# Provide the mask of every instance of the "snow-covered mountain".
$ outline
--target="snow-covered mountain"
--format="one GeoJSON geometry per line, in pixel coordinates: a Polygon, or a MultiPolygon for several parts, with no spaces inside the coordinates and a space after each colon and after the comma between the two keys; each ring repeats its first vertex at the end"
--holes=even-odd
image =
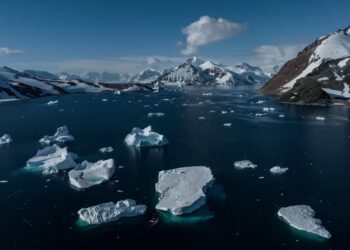
{"type": "Polygon", "coordinates": [[[56,75],[46,71],[30,70],[25,70],[22,72],[31,76],[44,79],[53,80],[59,80],[60,78],[56,75]]]}
{"type": "Polygon", "coordinates": [[[147,90],[151,91],[152,89],[148,87],[136,84],[117,85],[105,83],[94,83],[82,80],[77,80],[45,79],[44,77],[54,78],[54,76],[48,72],[32,71],[21,72],[7,67],[2,67],[0,70],[0,102],[14,100],[35,98],[62,94],[77,93],[114,91],[119,90],[124,91],[147,90]]]}
{"type": "Polygon", "coordinates": [[[237,65],[233,67],[229,67],[209,61],[203,61],[195,57],[189,59],[185,62],[171,69],[165,71],[156,81],[160,83],[172,85],[216,85],[253,84],[265,83],[269,78],[261,69],[245,64],[237,65]]]}
{"type": "Polygon", "coordinates": [[[134,83],[151,83],[158,79],[161,75],[161,72],[154,69],[145,69],[138,74],[132,77],[129,82],[134,83]]]}
{"type": "MultiPolygon", "coordinates": [[[[350,27],[349,27],[318,38],[315,42],[308,46],[302,51],[296,57],[285,64],[276,75],[273,76],[261,90],[262,93],[275,94],[280,95],[289,91],[295,92],[293,89],[298,82],[303,83],[317,82],[317,84],[313,84],[313,86],[318,86],[328,93],[333,95],[336,94],[342,97],[350,98],[349,87],[350,82],[349,75],[350,39],[350,27]]],[[[295,97],[292,99],[301,99],[300,95],[299,98],[295,97]]],[[[289,92],[288,96],[292,96],[289,92]]]]}

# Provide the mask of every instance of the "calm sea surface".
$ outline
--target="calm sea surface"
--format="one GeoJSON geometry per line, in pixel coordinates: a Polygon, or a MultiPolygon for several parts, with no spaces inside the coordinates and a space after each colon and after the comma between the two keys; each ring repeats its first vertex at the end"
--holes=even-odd
{"type": "Polygon", "coordinates": [[[105,249],[254,249],[350,249],[349,237],[350,229],[350,133],[349,108],[344,106],[325,108],[275,105],[269,97],[256,95],[253,91],[241,89],[197,89],[186,88],[164,90],[158,93],[88,94],[72,95],[0,104],[0,134],[9,133],[14,141],[11,145],[0,147],[0,179],[9,181],[0,185],[0,248],[4,250],[105,249]],[[102,159],[113,158],[118,166],[126,166],[118,169],[110,182],[78,192],[69,185],[66,173],[45,177],[41,173],[24,171],[25,162],[41,147],[38,141],[43,135],[52,135],[58,126],[67,125],[75,140],[67,145],[70,151],[79,155],[79,162],[84,160],[95,161],[102,159]],[[208,199],[207,211],[183,219],[161,213],[158,224],[151,226],[149,220],[156,213],[153,209],[157,201],[155,186],[159,170],[196,165],[202,165],[210,167],[216,180],[215,194],[208,199]],[[114,223],[97,227],[81,227],[77,222],[77,212],[80,208],[127,198],[131,198],[149,207],[149,212],[143,217],[123,219],[114,223]],[[322,240],[294,230],[277,217],[279,207],[299,204],[310,205],[332,235],[331,240],[322,240]],[[134,126],[143,127],[151,124],[155,131],[165,135],[170,141],[169,146],[163,149],[136,150],[125,145],[124,139],[134,126]],[[255,170],[236,170],[233,166],[234,161],[248,159],[259,165],[255,170]],[[277,176],[271,175],[268,170],[276,164],[290,169],[285,175],[277,176]],[[113,146],[116,151],[101,155],[98,148],[113,146]],[[147,118],[148,112],[164,112],[164,117],[147,118]],[[60,103],[51,106],[45,105],[48,101],[57,99],[60,103]],[[276,110],[265,112],[263,107],[272,107],[276,110]],[[323,121],[316,120],[315,116],[322,116],[327,119],[323,121]],[[224,127],[223,123],[232,123],[231,127],[224,127]]]}

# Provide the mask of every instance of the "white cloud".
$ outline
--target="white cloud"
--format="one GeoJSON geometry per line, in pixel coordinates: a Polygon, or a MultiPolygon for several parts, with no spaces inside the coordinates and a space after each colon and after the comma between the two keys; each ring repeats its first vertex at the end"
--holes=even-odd
{"type": "Polygon", "coordinates": [[[6,48],[8,47],[0,47],[0,56],[2,55],[6,55],[21,54],[22,52],[21,50],[6,48]]]}
{"type": "Polygon", "coordinates": [[[196,21],[186,27],[181,31],[187,36],[186,41],[186,47],[181,50],[182,55],[189,55],[194,54],[198,51],[198,47],[213,43],[224,40],[239,34],[245,29],[244,25],[237,23],[221,18],[217,19],[206,16],[202,16],[196,21]]]}
{"type": "Polygon", "coordinates": [[[289,60],[295,57],[305,46],[305,44],[289,44],[285,45],[263,45],[258,47],[253,51],[251,60],[255,60],[259,65],[264,66],[273,66],[283,64],[289,60]]]}

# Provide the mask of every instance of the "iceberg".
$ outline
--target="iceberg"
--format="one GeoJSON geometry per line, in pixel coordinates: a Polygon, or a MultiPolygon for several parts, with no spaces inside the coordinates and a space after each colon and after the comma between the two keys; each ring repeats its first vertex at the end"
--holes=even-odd
{"type": "Polygon", "coordinates": [[[237,169],[245,169],[249,168],[253,169],[257,167],[257,165],[252,163],[251,161],[247,160],[240,160],[242,161],[238,161],[234,162],[234,167],[237,169]]]}
{"type": "Polygon", "coordinates": [[[99,149],[99,152],[104,153],[109,153],[114,151],[113,147],[109,146],[110,147],[104,147],[99,149]]]}
{"type": "Polygon", "coordinates": [[[202,207],[206,202],[206,191],[208,187],[210,187],[214,180],[210,168],[203,166],[194,166],[190,167],[185,167],[173,169],[172,170],[160,171],[158,177],[158,181],[155,187],[158,194],[159,192],[159,201],[156,207],[156,209],[169,212],[174,215],[188,214],[202,207]]]}
{"type": "Polygon", "coordinates": [[[43,170],[43,174],[52,174],[56,173],[60,170],[63,170],[73,168],[77,165],[74,160],[77,159],[77,155],[67,151],[67,147],[62,148],[55,144],[54,145],[45,147],[45,148],[38,150],[35,156],[31,158],[27,161],[27,166],[25,167],[32,168],[38,168],[43,170]]]}
{"type": "Polygon", "coordinates": [[[102,160],[92,163],[85,161],[80,164],[73,169],[68,173],[70,183],[75,187],[81,189],[88,188],[92,186],[100,184],[110,179],[114,173],[115,169],[114,161],[112,158],[107,160],[102,160]]]}
{"type": "Polygon", "coordinates": [[[130,217],[139,216],[145,214],[147,207],[144,205],[136,205],[135,201],[131,199],[125,199],[127,200],[122,200],[115,203],[111,202],[103,203],[98,205],[80,209],[78,212],[79,218],[83,221],[91,225],[95,225],[112,222],[117,220],[123,217],[130,217]]]}
{"type": "Polygon", "coordinates": [[[53,136],[47,136],[47,135],[40,139],[39,142],[45,145],[49,145],[55,143],[62,144],[74,140],[74,137],[68,133],[70,132],[66,126],[61,126],[63,127],[59,127],[56,132],[53,136]]]}
{"type": "Polygon", "coordinates": [[[283,174],[288,171],[288,168],[283,168],[279,166],[276,166],[272,167],[270,170],[269,169],[270,173],[275,174],[283,174]]]}
{"type": "Polygon", "coordinates": [[[315,212],[310,206],[304,205],[297,205],[293,206],[279,208],[278,215],[282,218],[291,226],[299,230],[314,234],[327,239],[331,238],[331,234],[322,226],[321,220],[314,218],[315,212]]]}
{"type": "Polygon", "coordinates": [[[157,112],[155,113],[148,113],[147,116],[148,118],[157,117],[161,117],[165,115],[165,114],[161,112],[157,112]]]}
{"type": "Polygon", "coordinates": [[[167,138],[160,134],[153,131],[152,130],[151,126],[147,126],[149,127],[142,129],[136,127],[132,129],[131,133],[127,135],[125,139],[125,143],[130,146],[142,147],[163,146],[169,143],[167,138]]]}
{"type": "Polygon", "coordinates": [[[10,135],[6,134],[5,134],[1,137],[0,138],[0,145],[8,144],[12,142],[12,139],[10,135]]]}
{"type": "Polygon", "coordinates": [[[60,101],[57,100],[53,100],[55,101],[50,101],[46,104],[50,106],[51,105],[59,104],[57,103],[60,101]]]}

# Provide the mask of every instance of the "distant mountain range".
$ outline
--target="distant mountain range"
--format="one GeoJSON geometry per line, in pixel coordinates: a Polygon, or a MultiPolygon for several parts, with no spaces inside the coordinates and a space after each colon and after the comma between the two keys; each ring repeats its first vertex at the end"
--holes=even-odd
{"type": "Polygon", "coordinates": [[[65,80],[59,79],[59,77],[50,73],[42,71],[35,71],[29,70],[22,72],[6,67],[2,67],[0,70],[0,102],[24,99],[28,99],[48,96],[73,93],[93,93],[100,92],[123,91],[136,91],[141,90],[152,91],[152,88],[144,85],[136,84],[129,84],[119,85],[104,83],[95,83],[79,79],[69,80],[65,80]]]}
{"type": "Polygon", "coordinates": [[[261,93],[273,94],[279,96],[278,101],[283,102],[301,104],[329,104],[331,101],[331,97],[350,98],[350,26],[330,34],[321,37],[308,46],[293,59],[289,61],[280,69],[278,73],[269,80],[266,85],[261,88],[261,93]]]}

